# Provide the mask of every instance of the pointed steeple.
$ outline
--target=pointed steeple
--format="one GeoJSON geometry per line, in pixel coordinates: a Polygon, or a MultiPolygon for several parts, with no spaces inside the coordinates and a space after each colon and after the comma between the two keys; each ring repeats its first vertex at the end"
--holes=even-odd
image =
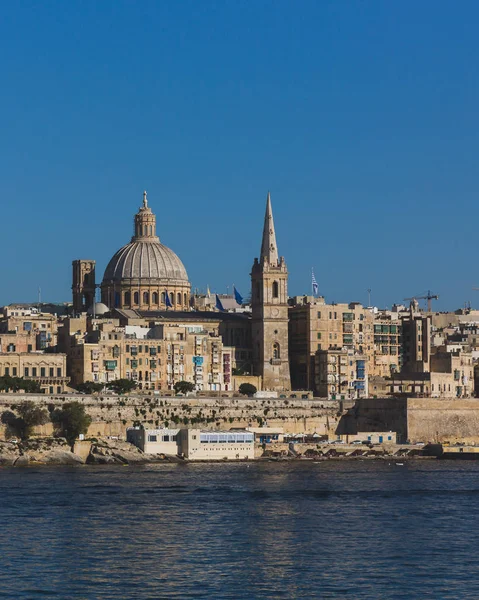
{"type": "Polygon", "coordinates": [[[267,260],[270,264],[277,265],[278,263],[278,254],[272,208],[270,194],[268,191],[265,216],[263,234],[260,258],[260,262],[267,260]]]}

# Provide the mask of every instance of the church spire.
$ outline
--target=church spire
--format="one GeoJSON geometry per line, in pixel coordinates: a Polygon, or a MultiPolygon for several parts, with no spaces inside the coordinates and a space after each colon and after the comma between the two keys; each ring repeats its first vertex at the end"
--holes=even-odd
{"type": "Polygon", "coordinates": [[[266,260],[271,264],[278,265],[278,254],[275,231],[271,202],[270,194],[268,190],[265,216],[263,233],[260,259],[260,263],[266,260]]]}

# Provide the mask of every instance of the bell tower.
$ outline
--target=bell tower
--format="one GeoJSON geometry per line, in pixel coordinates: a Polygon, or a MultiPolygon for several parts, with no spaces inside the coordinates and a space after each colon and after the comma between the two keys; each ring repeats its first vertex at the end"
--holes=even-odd
{"type": "Polygon", "coordinates": [[[284,257],[279,258],[270,195],[268,191],[260,257],[255,259],[251,272],[252,290],[251,298],[252,306],[252,325],[253,359],[255,374],[263,376],[263,389],[277,391],[291,390],[288,350],[288,295],[287,291],[288,273],[284,257]]]}
{"type": "Polygon", "coordinates": [[[95,299],[95,292],[96,288],[95,277],[95,260],[89,260],[79,259],[72,262],[73,271],[72,276],[73,309],[76,314],[87,311],[92,306],[95,299]]]}

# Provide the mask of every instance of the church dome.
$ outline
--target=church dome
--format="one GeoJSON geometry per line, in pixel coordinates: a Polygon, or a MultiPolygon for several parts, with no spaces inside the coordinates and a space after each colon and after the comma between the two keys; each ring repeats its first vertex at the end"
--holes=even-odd
{"type": "Polygon", "coordinates": [[[119,249],[109,262],[104,274],[104,281],[117,282],[127,279],[173,280],[188,283],[187,272],[181,260],[173,251],[158,241],[133,241],[119,249]]]}
{"type": "Polygon", "coordinates": [[[162,310],[170,308],[181,310],[189,308],[190,285],[185,267],[179,257],[169,248],[161,243],[156,233],[156,217],[148,205],[145,191],[142,204],[134,218],[134,234],[130,242],[116,252],[107,265],[101,286],[102,292],[102,301],[110,308],[145,310],[162,310]]]}

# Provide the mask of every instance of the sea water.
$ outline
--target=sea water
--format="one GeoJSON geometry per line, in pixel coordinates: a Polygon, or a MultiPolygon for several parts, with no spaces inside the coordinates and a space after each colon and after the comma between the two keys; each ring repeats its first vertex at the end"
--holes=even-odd
{"type": "Polygon", "coordinates": [[[84,466],[74,467],[1,468],[0,473],[0,598],[116,599],[197,598],[239,599],[262,598],[441,599],[479,598],[479,462],[415,460],[399,464],[393,460],[354,460],[199,464],[165,464],[141,467],[84,466]]]}

